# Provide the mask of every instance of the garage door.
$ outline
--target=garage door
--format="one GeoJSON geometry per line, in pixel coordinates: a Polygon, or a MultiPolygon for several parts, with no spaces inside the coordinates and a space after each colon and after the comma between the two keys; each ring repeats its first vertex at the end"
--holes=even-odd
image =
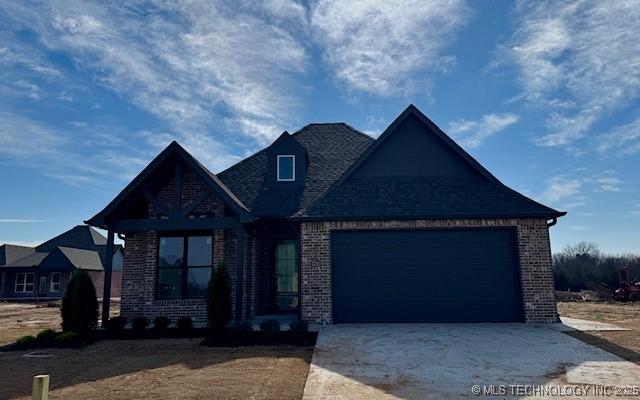
{"type": "Polygon", "coordinates": [[[496,322],[521,321],[522,317],[514,231],[506,229],[466,229],[462,230],[382,231],[335,231],[331,237],[332,265],[333,316],[335,323],[360,322],[496,322]]]}

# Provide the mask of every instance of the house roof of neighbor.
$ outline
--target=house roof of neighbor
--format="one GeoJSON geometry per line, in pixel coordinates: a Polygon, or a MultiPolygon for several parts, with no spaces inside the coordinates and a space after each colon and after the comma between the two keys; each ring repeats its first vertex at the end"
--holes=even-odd
{"type": "Polygon", "coordinates": [[[103,265],[99,254],[95,251],[86,250],[74,248],[64,247],[59,247],[59,249],[62,253],[70,262],[74,267],[78,269],[91,270],[104,270],[103,265]]]}
{"type": "MultiPolygon", "coordinates": [[[[0,255],[10,254],[9,262],[0,264],[0,268],[37,267],[68,269],[103,270],[103,265],[106,249],[106,238],[94,228],[86,225],[79,225],[49,240],[34,248],[20,246],[6,245],[0,246],[0,255]]],[[[123,249],[122,245],[114,245],[114,253],[123,249]]]]}
{"type": "Polygon", "coordinates": [[[22,246],[9,244],[5,244],[0,246],[0,266],[14,261],[35,252],[35,248],[26,246],[22,246]]]}

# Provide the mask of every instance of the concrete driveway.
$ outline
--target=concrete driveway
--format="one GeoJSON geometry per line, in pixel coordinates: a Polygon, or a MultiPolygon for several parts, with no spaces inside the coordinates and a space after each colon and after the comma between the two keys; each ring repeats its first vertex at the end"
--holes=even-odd
{"type": "MultiPolygon", "coordinates": [[[[624,388],[630,386],[626,394],[633,390],[633,384],[640,392],[640,366],[623,360],[614,355],[584,343],[550,327],[539,327],[522,324],[362,324],[329,326],[320,331],[304,393],[303,400],[330,399],[443,399],[485,397],[473,395],[474,385],[479,385],[481,391],[493,390],[502,395],[489,397],[516,397],[520,398],[549,397],[589,398],[611,398],[611,388],[604,388],[598,385],[609,385],[624,388]],[[605,390],[605,397],[594,396],[595,390],[605,390]]],[[[640,394],[628,398],[640,398],[640,394]]]]}

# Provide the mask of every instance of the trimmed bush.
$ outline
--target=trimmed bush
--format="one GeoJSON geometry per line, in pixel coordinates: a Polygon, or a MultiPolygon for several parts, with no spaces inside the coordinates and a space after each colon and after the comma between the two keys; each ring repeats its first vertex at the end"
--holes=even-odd
{"type": "Polygon", "coordinates": [[[147,318],[143,316],[138,316],[140,317],[135,317],[132,321],[132,327],[133,331],[139,334],[140,334],[144,333],[149,323],[148,319],[147,318]]]}
{"type": "Polygon", "coordinates": [[[268,335],[273,335],[279,332],[280,330],[280,323],[278,320],[274,319],[266,319],[261,322],[259,326],[261,331],[268,335]]]}
{"type": "Polygon", "coordinates": [[[37,338],[31,335],[21,336],[16,342],[16,345],[21,346],[25,346],[33,345],[37,338]]]}
{"type": "Polygon", "coordinates": [[[207,304],[208,322],[213,331],[219,332],[225,329],[231,319],[231,290],[230,277],[224,264],[220,263],[213,273],[208,285],[207,304]]]}
{"type": "Polygon", "coordinates": [[[154,319],[154,329],[160,332],[165,332],[168,328],[170,324],[170,320],[168,317],[164,316],[159,316],[155,318],[154,319]]]}
{"type": "Polygon", "coordinates": [[[187,331],[192,329],[193,327],[193,323],[191,317],[185,316],[178,318],[177,322],[176,320],[176,325],[179,330],[183,331],[187,331]]]}
{"type": "Polygon", "coordinates": [[[54,337],[58,334],[52,329],[46,329],[36,334],[36,340],[40,343],[38,344],[46,346],[52,344],[54,340],[54,337]]]}
{"type": "Polygon", "coordinates": [[[126,317],[121,316],[117,316],[111,318],[107,321],[106,328],[109,331],[113,333],[118,333],[122,331],[126,325],[127,321],[126,317]]]}
{"type": "Polygon", "coordinates": [[[72,331],[85,338],[92,336],[95,332],[97,326],[98,314],[98,303],[95,288],[91,279],[87,272],[83,270],[77,270],[72,276],[68,284],[64,294],[61,307],[62,325],[63,331],[67,332],[72,331]]]}
{"type": "Polygon", "coordinates": [[[307,321],[297,320],[293,321],[289,324],[289,331],[294,335],[299,336],[307,333],[308,331],[308,325],[307,321]]]}
{"type": "Polygon", "coordinates": [[[253,324],[249,321],[243,320],[245,321],[240,321],[232,325],[231,328],[234,334],[242,335],[246,336],[250,335],[253,331],[253,324]]]}
{"type": "Polygon", "coordinates": [[[80,335],[72,331],[66,331],[55,336],[54,341],[58,346],[63,347],[73,347],[78,346],[82,343],[82,339],[80,335]]]}

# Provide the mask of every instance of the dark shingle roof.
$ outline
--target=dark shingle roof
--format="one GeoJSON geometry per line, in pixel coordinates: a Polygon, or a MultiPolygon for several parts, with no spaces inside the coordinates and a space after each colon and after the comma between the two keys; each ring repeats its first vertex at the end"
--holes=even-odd
{"type": "Polygon", "coordinates": [[[386,218],[430,218],[533,217],[547,218],[560,216],[561,214],[518,193],[500,183],[479,181],[474,179],[443,177],[353,177],[336,187],[308,208],[295,216],[305,218],[369,218],[373,219],[386,218]]]}
{"type": "Polygon", "coordinates": [[[103,265],[100,257],[98,252],[94,251],[65,247],[59,247],[59,249],[64,255],[71,263],[75,267],[79,269],[90,270],[94,270],[103,271],[103,265]]]}
{"type": "Polygon", "coordinates": [[[0,246],[0,266],[9,263],[26,256],[35,252],[35,248],[31,247],[14,245],[9,244],[5,244],[0,246]]]}
{"type": "Polygon", "coordinates": [[[23,257],[6,264],[2,266],[3,268],[18,267],[36,267],[47,257],[49,253],[43,252],[36,252],[23,257]]]}
{"type": "Polygon", "coordinates": [[[36,251],[41,252],[50,252],[57,247],[61,246],[89,250],[97,250],[99,246],[105,246],[107,241],[105,237],[93,228],[87,225],[79,225],[47,241],[36,247],[36,251]]]}
{"type": "Polygon", "coordinates": [[[267,169],[267,148],[260,151],[217,175],[230,190],[234,192],[247,207],[257,216],[289,216],[313,202],[330,187],[373,141],[371,137],[343,123],[324,123],[322,124],[309,124],[291,136],[306,150],[309,161],[304,188],[270,188],[265,185],[265,176],[267,169]]]}

